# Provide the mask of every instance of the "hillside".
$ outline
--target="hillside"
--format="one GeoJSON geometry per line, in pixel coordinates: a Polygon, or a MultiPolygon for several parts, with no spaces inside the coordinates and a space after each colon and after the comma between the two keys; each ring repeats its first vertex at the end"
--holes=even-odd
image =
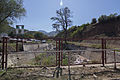
{"type": "Polygon", "coordinates": [[[48,36],[55,36],[59,33],[56,31],[47,32],[43,30],[40,30],[38,31],[48,36]]]}
{"type": "MultiPolygon", "coordinates": [[[[101,15],[98,19],[98,20],[95,18],[93,18],[91,23],[83,24],[80,26],[73,26],[67,30],[67,34],[68,32],[67,37],[70,38],[81,38],[96,37],[119,37],[120,35],[120,15],[114,14],[110,14],[109,16],[103,15],[101,15]]],[[[64,33],[66,32],[62,31],[56,36],[59,37],[64,37],[64,33]]]]}
{"type": "Polygon", "coordinates": [[[113,21],[105,23],[100,23],[92,24],[88,26],[85,28],[84,29],[82,33],[82,37],[87,38],[87,37],[100,36],[98,37],[102,36],[115,37],[119,37],[120,35],[120,20],[116,21],[113,21]]]}

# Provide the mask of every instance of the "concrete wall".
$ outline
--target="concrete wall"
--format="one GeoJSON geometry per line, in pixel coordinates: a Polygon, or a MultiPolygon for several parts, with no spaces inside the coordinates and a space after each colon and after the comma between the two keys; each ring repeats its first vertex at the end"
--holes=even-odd
{"type": "Polygon", "coordinates": [[[23,50],[26,51],[32,51],[38,49],[40,49],[47,48],[49,44],[45,43],[41,44],[24,44],[23,46],[23,50]]]}
{"type": "Polygon", "coordinates": [[[39,44],[25,44],[27,45],[23,45],[23,50],[26,51],[31,51],[37,49],[38,49],[39,44]]]}
{"type": "Polygon", "coordinates": [[[17,66],[27,66],[28,64],[28,66],[32,64],[29,62],[33,61],[34,58],[35,60],[35,56],[37,56],[41,54],[42,53],[27,53],[21,52],[17,53],[18,52],[14,53],[8,54],[8,67],[17,66]]]}

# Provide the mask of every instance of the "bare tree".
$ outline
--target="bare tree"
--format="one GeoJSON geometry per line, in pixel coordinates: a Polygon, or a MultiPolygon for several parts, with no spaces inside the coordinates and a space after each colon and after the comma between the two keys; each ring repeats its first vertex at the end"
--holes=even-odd
{"type": "Polygon", "coordinates": [[[67,35],[67,31],[68,27],[72,25],[72,22],[71,17],[72,17],[70,9],[67,7],[60,9],[56,11],[57,17],[53,17],[50,19],[56,22],[52,25],[54,29],[55,28],[57,31],[60,30],[61,26],[63,31],[64,30],[65,34],[64,32],[65,43],[66,41],[67,35]]]}

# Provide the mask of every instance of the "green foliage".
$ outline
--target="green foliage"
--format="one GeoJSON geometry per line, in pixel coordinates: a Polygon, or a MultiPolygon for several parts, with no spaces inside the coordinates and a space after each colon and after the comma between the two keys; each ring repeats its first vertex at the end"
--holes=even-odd
{"type": "MultiPolygon", "coordinates": [[[[115,21],[119,21],[120,19],[120,15],[117,15],[117,13],[113,13],[115,14],[111,14],[107,16],[108,15],[101,15],[98,19],[97,21],[96,18],[93,18],[91,23],[91,24],[89,24],[90,23],[84,24],[83,24],[80,26],[73,26],[67,30],[68,34],[67,35],[68,38],[84,38],[84,33],[85,33],[91,29],[95,28],[95,25],[93,28],[93,25],[90,25],[92,24],[96,24],[94,23],[98,24],[103,23],[101,24],[108,23],[115,21]]],[[[108,32],[106,31],[103,33],[107,36],[117,36],[117,32],[118,34],[117,30],[120,29],[116,27],[112,30],[110,31],[112,32],[108,32]]],[[[65,32],[66,31],[61,31],[56,37],[62,37],[63,39],[65,32]]]]}
{"type": "Polygon", "coordinates": [[[10,33],[13,31],[13,28],[9,26],[14,23],[12,22],[17,20],[15,19],[19,19],[23,16],[25,16],[25,12],[26,12],[24,8],[23,7],[23,1],[21,0],[0,0],[0,33],[7,33],[13,36],[14,35],[10,33]]]}
{"type": "Polygon", "coordinates": [[[102,15],[102,16],[98,18],[98,22],[101,23],[107,21],[107,16],[106,15],[102,15]]]}
{"type": "Polygon", "coordinates": [[[97,23],[97,22],[96,18],[93,18],[91,24],[93,24],[97,23]]]}
{"type": "Polygon", "coordinates": [[[13,30],[14,32],[14,28],[8,25],[10,24],[6,21],[4,21],[3,24],[0,24],[0,35],[1,33],[5,33],[10,34],[13,30]]]}
{"type": "Polygon", "coordinates": [[[68,65],[68,58],[64,58],[66,59],[63,59],[63,65],[68,65]]]}
{"type": "Polygon", "coordinates": [[[36,61],[35,64],[36,65],[46,66],[55,65],[55,56],[50,55],[52,56],[48,56],[48,54],[46,53],[41,53],[41,54],[35,57],[34,61],[36,61]]]}
{"type": "MultiPolygon", "coordinates": [[[[86,26],[90,25],[88,22],[87,24],[83,24],[80,26],[73,26],[70,28],[69,28],[67,32],[68,32],[67,36],[69,37],[67,38],[74,38],[72,37],[76,38],[80,37],[82,33],[82,32],[86,26]]],[[[62,32],[58,33],[57,37],[62,37],[63,39],[64,35],[64,31],[60,31],[62,32]]]]}
{"type": "Polygon", "coordinates": [[[0,5],[0,24],[6,20],[8,21],[6,22],[11,22],[12,24],[12,21],[16,19],[22,17],[20,16],[25,16],[25,9],[23,7],[23,1],[21,0],[1,0],[0,3],[1,7],[0,5]]]}
{"type": "Polygon", "coordinates": [[[72,38],[72,36],[73,38],[72,33],[77,30],[77,26],[72,26],[72,27],[68,29],[68,37],[72,38]]]}
{"type": "MultiPolygon", "coordinates": [[[[72,17],[70,9],[68,7],[62,8],[56,11],[57,16],[56,17],[52,17],[51,20],[56,22],[53,24],[52,23],[53,28],[54,28],[58,31],[60,29],[64,30],[63,31],[63,33],[62,37],[64,37],[66,39],[68,37],[68,33],[70,33],[66,30],[68,30],[68,27],[72,25],[72,22],[71,17],[72,17]]],[[[67,44],[66,40],[65,41],[67,44]]]]}
{"type": "Polygon", "coordinates": [[[35,38],[40,40],[44,38],[47,38],[47,36],[40,32],[36,32],[34,35],[35,38]]]}
{"type": "Polygon", "coordinates": [[[84,24],[80,26],[78,26],[77,30],[73,32],[72,37],[77,38],[81,36],[79,35],[81,35],[84,28],[90,24],[88,23],[86,24],[84,24]]]}
{"type": "Polygon", "coordinates": [[[68,65],[68,56],[65,54],[63,54],[63,65],[68,65]]]}
{"type": "MultiPolygon", "coordinates": [[[[6,51],[16,51],[16,43],[8,43],[8,49],[7,47],[8,50],[6,51]]],[[[18,50],[21,51],[23,51],[23,47],[22,44],[19,44],[18,50]]],[[[0,43],[0,52],[2,52],[2,43],[0,43]]]]}
{"type": "Polygon", "coordinates": [[[116,15],[118,14],[116,13],[112,14],[108,15],[110,16],[105,15],[101,15],[98,19],[99,24],[100,23],[103,23],[113,21],[120,20],[120,15],[116,15]]]}
{"type": "Polygon", "coordinates": [[[25,33],[24,36],[24,38],[34,38],[34,34],[29,33],[25,33]]]}
{"type": "MultiPolygon", "coordinates": [[[[84,24],[80,26],[72,26],[72,27],[68,29],[68,36],[67,34],[68,38],[77,38],[81,36],[82,35],[82,31],[84,30],[84,28],[91,24],[88,23],[86,24],[84,24]]],[[[61,32],[56,36],[59,37],[57,36],[61,37],[65,34],[62,34],[65,32],[63,31],[61,32]]]]}
{"type": "MultiPolygon", "coordinates": [[[[23,35],[19,34],[18,36],[21,38],[34,38],[32,39],[36,38],[34,39],[40,39],[47,38],[47,35],[44,35],[43,33],[35,31],[31,31],[25,30],[25,34],[23,35]]],[[[13,31],[9,33],[9,36],[14,37],[16,36],[15,29],[13,31]]]]}
{"type": "Polygon", "coordinates": [[[2,71],[4,70],[0,71],[0,76],[1,76],[6,73],[6,71],[2,71]]]}

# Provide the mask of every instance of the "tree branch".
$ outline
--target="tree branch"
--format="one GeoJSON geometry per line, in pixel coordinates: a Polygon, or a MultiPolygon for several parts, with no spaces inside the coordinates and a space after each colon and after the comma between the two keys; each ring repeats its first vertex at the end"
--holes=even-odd
{"type": "Polygon", "coordinates": [[[0,21],[0,25],[3,21],[4,23],[4,20],[8,18],[11,14],[13,12],[10,12],[7,16],[0,21]]]}

